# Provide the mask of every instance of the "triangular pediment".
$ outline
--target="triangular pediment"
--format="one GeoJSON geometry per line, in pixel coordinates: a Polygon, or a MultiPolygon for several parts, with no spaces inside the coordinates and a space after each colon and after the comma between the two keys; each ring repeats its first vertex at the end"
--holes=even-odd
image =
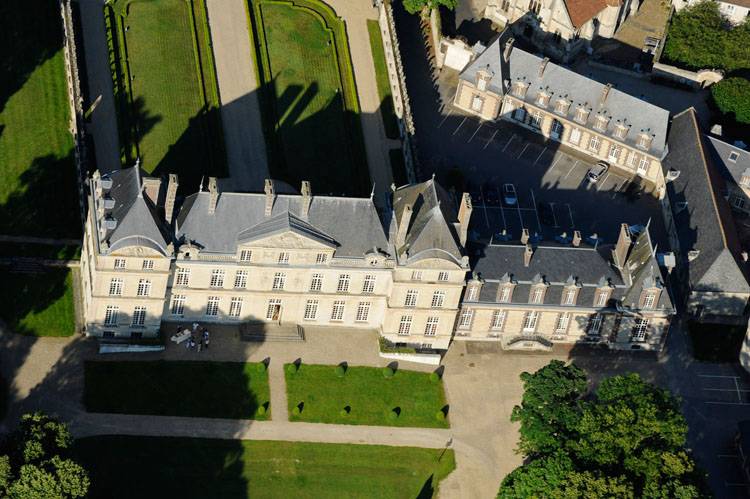
{"type": "Polygon", "coordinates": [[[334,248],[339,246],[332,237],[298,217],[288,212],[284,212],[242,231],[238,236],[237,243],[241,245],[281,248],[334,248]]]}

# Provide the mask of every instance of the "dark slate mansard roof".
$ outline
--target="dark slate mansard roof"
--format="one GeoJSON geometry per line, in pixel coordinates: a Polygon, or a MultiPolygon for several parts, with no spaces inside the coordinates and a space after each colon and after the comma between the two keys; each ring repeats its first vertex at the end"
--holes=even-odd
{"type": "Polygon", "coordinates": [[[594,116],[600,112],[611,118],[606,133],[611,135],[618,121],[631,127],[626,140],[635,147],[635,142],[641,130],[652,135],[653,139],[649,152],[660,158],[667,154],[666,142],[669,112],[645,101],[620,91],[615,88],[610,88],[603,106],[599,102],[605,88],[603,84],[551,62],[547,62],[541,78],[538,73],[543,59],[516,47],[512,47],[508,63],[503,60],[504,44],[504,37],[498,37],[487,47],[481,55],[462,71],[460,79],[475,82],[477,70],[487,70],[493,75],[488,85],[488,89],[503,96],[510,89],[506,87],[507,82],[522,81],[529,84],[525,101],[535,102],[537,94],[543,89],[552,92],[549,107],[553,110],[555,99],[563,97],[572,102],[567,114],[570,120],[574,115],[577,105],[584,104],[591,110],[586,127],[593,129],[594,116]]]}
{"type": "Polygon", "coordinates": [[[691,108],[673,117],[669,138],[670,153],[663,164],[665,175],[671,170],[680,172],[677,178],[667,183],[667,191],[670,201],[683,260],[689,270],[689,283],[693,291],[750,293],[746,268],[740,256],[741,250],[729,205],[721,195],[724,188],[723,180],[707,154],[711,150],[707,148],[693,109],[691,108]],[[687,254],[692,250],[700,251],[694,260],[687,262],[687,254]]]}
{"type": "Polygon", "coordinates": [[[718,167],[724,177],[728,182],[732,182],[739,185],[743,176],[746,175],[750,176],[750,152],[725,142],[715,137],[708,136],[708,149],[711,153],[711,157],[714,165],[718,167]],[[729,158],[732,153],[736,154],[736,158],[733,162],[729,158]]]}

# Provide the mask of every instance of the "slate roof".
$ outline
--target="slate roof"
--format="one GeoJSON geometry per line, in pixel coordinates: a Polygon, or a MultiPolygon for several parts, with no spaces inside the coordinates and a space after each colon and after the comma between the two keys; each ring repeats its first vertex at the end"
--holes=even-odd
{"type": "Polygon", "coordinates": [[[335,245],[337,257],[362,257],[366,252],[376,248],[387,251],[388,243],[385,231],[372,200],[367,199],[321,196],[312,196],[308,218],[302,217],[302,196],[281,194],[276,196],[270,218],[265,216],[265,193],[238,193],[220,192],[214,215],[208,213],[210,194],[206,192],[198,192],[187,197],[177,217],[177,239],[192,241],[206,252],[225,254],[234,254],[239,240],[253,240],[289,229],[327,244],[335,245]]]}
{"type": "Polygon", "coordinates": [[[476,72],[481,69],[487,70],[493,75],[488,85],[489,90],[504,96],[507,89],[507,82],[521,80],[530,84],[525,98],[526,102],[534,103],[538,94],[543,88],[551,92],[550,107],[553,108],[556,98],[563,97],[572,102],[568,111],[568,118],[572,119],[579,104],[591,109],[585,128],[594,129],[593,124],[597,113],[602,113],[611,118],[605,132],[597,131],[611,136],[618,121],[626,126],[630,124],[630,131],[624,141],[633,147],[641,130],[654,136],[649,153],[662,158],[667,151],[666,144],[669,112],[645,101],[614,88],[610,89],[604,104],[600,106],[600,101],[605,85],[552,62],[547,62],[541,78],[538,73],[543,59],[517,47],[513,47],[507,64],[503,59],[504,46],[499,37],[461,73],[460,78],[474,83],[476,76],[476,72]]]}
{"type": "Polygon", "coordinates": [[[740,257],[741,250],[729,205],[720,194],[724,187],[723,179],[711,161],[693,107],[673,117],[669,137],[670,153],[662,164],[665,172],[671,169],[680,172],[678,178],[666,184],[682,255],[688,270],[691,289],[699,291],[750,293],[745,267],[740,257]],[[687,252],[698,249],[699,255],[692,261],[686,262],[687,252]]]}
{"type": "Polygon", "coordinates": [[[750,152],[723,141],[715,137],[707,136],[711,158],[713,162],[719,169],[726,180],[731,181],[739,185],[744,172],[750,173],[750,152]],[[732,157],[737,157],[734,161],[730,160],[730,154],[734,153],[732,157]]]}
{"type": "Polygon", "coordinates": [[[455,204],[452,198],[441,186],[432,179],[422,183],[399,188],[393,194],[393,209],[396,216],[395,220],[400,221],[406,206],[410,206],[412,211],[405,243],[408,257],[406,261],[432,257],[444,258],[448,256],[460,264],[463,254],[458,235],[453,224],[457,218],[455,204]]]}
{"type": "Polygon", "coordinates": [[[136,166],[114,171],[101,178],[113,181],[110,189],[104,191],[103,197],[114,200],[114,207],[105,211],[105,219],[114,219],[116,223],[116,228],[107,230],[104,240],[108,240],[110,251],[133,245],[149,247],[165,255],[169,254],[167,247],[172,240],[169,229],[159,211],[150,199],[142,194],[142,183],[141,178],[146,174],[136,166]]]}

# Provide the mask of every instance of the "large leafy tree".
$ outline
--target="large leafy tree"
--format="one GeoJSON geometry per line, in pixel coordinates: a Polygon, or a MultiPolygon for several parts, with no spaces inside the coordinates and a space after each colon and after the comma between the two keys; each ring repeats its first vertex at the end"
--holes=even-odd
{"type": "Polygon", "coordinates": [[[521,423],[519,450],[526,455],[549,454],[560,448],[570,436],[580,416],[576,403],[587,390],[586,374],[574,364],[567,365],[560,360],[553,360],[549,364],[532,374],[525,372],[520,376],[524,386],[524,394],[520,406],[514,407],[511,417],[512,421],[521,423]]]}
{"type": "Polygon", "coordinates": [[[0,496],[5,497],[23,499],[71,498],[85,497],[89,487],[89,480],[87,472],[68,456],[73,441],[66,425],[55,420],[41,413],[23,415],[18,430],[11,435],[5,443],[8,454],[0,456],[0,496]]]}
{"type": "Polygon", "coordinates": [[[734,120],[738,122],[750,124],[750,80],[739,76],[725,79],[711,86],[711,94],[714,102],[720,111],[725,114],[733,115],[734,120]]]}
{"type": "Polygon", "coordinates": [[[515,408],[511,419],[521,422],[519,450],[527,457],[526,463],[507,476],[501,485],[499,497],[602,498],[606,497],[693,498],[702,497],[704,478],[685,449],[687,425],[680,411],[679,402],[667,391],[645,382],[636,373],[604,379],[595,392],[584,398],[587,377],[576,366],[554,361],[533,374],[522,373],[525,390],[522,405],[515,408]]]}
{"type": "Polygon", "coordinates": [[[458,0],[403,0],[403,4],[408,13],[415,14],[419,13],[426,9],[433,9],[442,6],[452,10],[456,7],[458,0]]]}

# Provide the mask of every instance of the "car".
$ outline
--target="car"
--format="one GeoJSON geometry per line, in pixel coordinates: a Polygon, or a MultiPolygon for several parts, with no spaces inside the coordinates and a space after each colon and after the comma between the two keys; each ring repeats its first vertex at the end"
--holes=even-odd
{"type": "Polygon", "coordinates": [[[538,212],[539,218],[542,224],[550,226],[556,226],[554,213],[553,212],[553,208],[551,203],[544,202],[540,202],[538,206],[538,212]]]}
{"type": "Polygon", "coordinates": [[[509,183],[505,183],[507,184],[503,184],[502,191],[502,195],[504,203],[510,206],[517,204],[517,199],[516,190],[514,185],[509,183]]]}
{"type": "Polygon", "coordinates": [[[591,183],[595,183],[607,172],[609,168],[609,164],[603,161],[599,161],[597,164],[590,168],[586,175],[587,180],[591,183]]]}

